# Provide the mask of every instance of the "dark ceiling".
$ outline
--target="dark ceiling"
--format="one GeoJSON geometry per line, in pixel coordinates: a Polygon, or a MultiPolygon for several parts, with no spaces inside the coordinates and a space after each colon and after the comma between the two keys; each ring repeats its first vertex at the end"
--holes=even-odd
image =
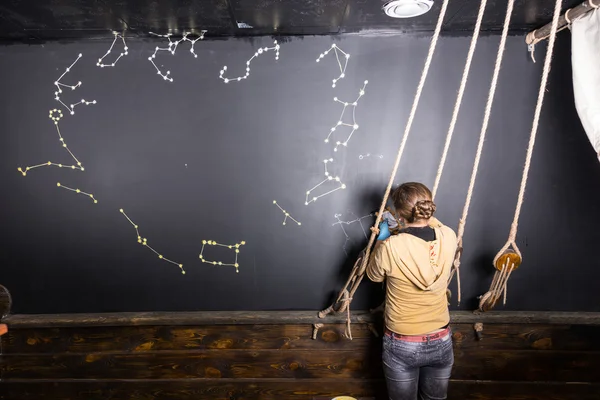
{"type": "MultiPolygon", "coordinates": [[[[426,32],[434,29],[442,0],[435,0],[434,9],[422,16],[410,19],[394,19],[386,16],[381,8],[385,0],[28,0],[0,0],[0,39],[12,41],[40,41],[102,37],[108,37],[113,30],[126,31],[129,36],[146,36],[150,30],[158,33],[207,30],[207,37],[251,35],[294,35],[333,34],[349,32],[378,31],[426,32]]],[[[551,18],[554,2],[550,0],[516,0],[511,29],[514,33],[527,31],[547,23],[551,18]]],[[[479,2],[475,0],[450,0],[443,30],[445,34],[460,33],[467,34],[474,27],[479,2]]],[[[501,30],[507,0],[489,0],[482,30],[493,33],[501,30]]],[[[582,2],[582,0],[563,0],[564,10],[582,2]]]]}

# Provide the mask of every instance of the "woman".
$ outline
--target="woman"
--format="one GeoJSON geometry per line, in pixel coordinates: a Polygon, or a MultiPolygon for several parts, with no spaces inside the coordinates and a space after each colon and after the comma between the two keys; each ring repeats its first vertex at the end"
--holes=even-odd
{"type": "Polygon", "coordinates": [[[387,280],[386,287],[385,319],[386,329],[383,346],[383,364],[390,400],[415,400],[446,399],[448,384],[454,360],[449,322],[449,314],[446,294],[447,284],[457,245],[455,233],[432,216],[436,209],[430,190],[422,184],[412,182],[402,184],[391,195],[401,227],[400,233],[377,243],[367,269],[367,275],[372,281],[379,282],[387,280]]]}

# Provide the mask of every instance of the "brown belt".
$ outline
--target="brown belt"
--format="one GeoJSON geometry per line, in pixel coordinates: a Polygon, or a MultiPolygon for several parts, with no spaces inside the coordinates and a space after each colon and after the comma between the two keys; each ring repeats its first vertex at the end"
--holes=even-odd
{"type": "Polygon", "coordinates": [[[427,342],[441,339],[449,335],[450,331],[450,327],[446,327],[444,330],[432,334],[424,335],[403,335],[395,333],[386,328],[385,333],[388,336],[396,340],[411,342],[427,342]]]}

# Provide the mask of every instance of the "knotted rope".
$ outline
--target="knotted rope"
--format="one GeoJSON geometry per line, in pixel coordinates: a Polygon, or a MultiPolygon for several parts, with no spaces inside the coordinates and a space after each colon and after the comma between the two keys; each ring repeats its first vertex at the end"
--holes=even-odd
{"type": "MultiPolygon", "coordinates": [[[[432,192],[432,197],[434,200],[436,195],[442,175],[450,145],[455,128],[469,74],[472,61],[476,47],[487,2],[487,0],[482,0],[480,6],[469,49],[464,68],[455,104],[446,138],[444,147],[438,168],[432,192]]],[[[458,295],[458,303],[460,304],[461,297],[460,272],[458,268],[461,262],[456,262],[456,255],[452,273],[449,279],[448,283],[450,283],[455,270],[457,275],[458,295]]]]}
{"type": "MultiPolygon", "coordinates": [[[[384,194],[379,210],[376,215],[376,219],[367,246],[365,250],[365,254],[357,271],[353,271],[354,278],[351,277],[347,283],[353,282],[352,286],[347,297],[351,300],[362,280],[368,263],[373,245],[377,236],[375,230],[379,225],[391,191],[396,175],[412,126],[417,110],[420,99],[427,77],[440,34],[446,12],[448,6],[449,0],[444,0],[441,6],[441,9],[431,41],[427,56],[408,119],[389,181],[384,194]]],[[[323,317],[333,310],[333,305],[327,309],[319,313],[319,317],[323,317]]],[[[335,303],[339,302],[344,293],[347,289],[345,287],[335,303]]],[[[345,303],[349,305],[349,301],[345,303]]]]}
{"type": "Polygon", "coordinates": [[[514,216],[507,242],[505,244],[494,258],[494,263],[497,269],[491,286],[489,291],[480,298],[479,310],[491,309],[502,292],[504,293],[504,303],[506,303],[507,289],[507,281],[515,267],[513,264],[509,267],[508,263],[503,264],[499,271],[497,265],[498,259],[508,251],[510,247],[517,256],[521,259],[521,253],[515,241],[517,235],[519,218],[524,198],[530,166],[541,114],[547,82],[550,70],[557,31],[559,17],[562,4],[562,0],[556,0],[546,56],[533,121],[519,192],[514,216]]]}
{"type": "MultiPolygon", "coordinates": [[[[465,227],[475,184],[480,161],[482,153],[493,104],[498,81],[499,74],[503,60],[511,17],[514,5],[514,0],[509,0],[507,6],[503,28],[500,43],[498,49],[493,73],[487,100],[475,158],[474,162],[462,215],[459,221],[457,232],[457,252],[453,264],[453,268],[449,278],[450,283],[456,271],[458,277],[463,246],[463,239],[465,227]]],[[[458,302],[460,303],[461,290],[460,285],[460,281],[458,278],[458,302]]]]}

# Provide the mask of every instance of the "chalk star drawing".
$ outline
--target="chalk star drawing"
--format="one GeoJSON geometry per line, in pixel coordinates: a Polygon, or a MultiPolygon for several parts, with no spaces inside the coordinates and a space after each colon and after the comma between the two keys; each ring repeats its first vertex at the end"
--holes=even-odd
{"type": "Polygon", "coordinates": [[[128,55],[128,48],[123,35],[121,35],[117,32],[113,32],[114,35],[114,39],[110,47],[106,53],[97,61],[97,66],[102,68],[107,67],[115,67],[116,63],[124,56],[128,55]],[[111,53],[116,42],[119,38],[122,40],[123,46],[123,50],[116,59],[116,60],[109,64],[103,64],[103,60],[111,53]]]}
{"type": "Polygon", "coordinates": [[[276,200],[274,200],[273,203],[274,204],[282,211],[285,216],[282,225],[286,225],[286,222],[288,218],[295,222],[299,227],[301,224],[300,222],[296,220],[285,210],[278,204],[276,200]]]}
{"type": "Polygon", "coordinates": [[[273,47],[269,47],[259,48],[254,54],[246,63],[246,71],[245,75],[234,78],[227,78],[223,76],[227,70],[227,66],[224,66],[220,71],[219,78],[225,82],[223,83],[227,83],[235,81],[240,81],[249,77],[250,73],[250,65],[253,60],[259,56],[271,50],[275,50],[275,60],[277,61],[279,58],[279,52],[280,46],[275,39],[273,47]]]}
{"type": "Polygon", "coordinates": [[[359,127],[356,121],[355,113],[358,102],[362,97],[365,93],[365,88],[369,82],[364,80],[364,85],[360,90],[357,98],[354,102],[350,103],[341,101],[336,97],[334,97],[334,101],[344,105],[339,119],[336,125],[330,129],[330,131],[328,135],[324,141],[328,143],[332,135],[336,130],[339,126],[344,126],[352,128],[350,133],[344,142],[337,141],[335,146],[334,151],[337,151],[339,146],[347,146],[349,142],[355,131],[359,129],[359,127]],[[352,123],[350,124],[343,122],[343,118],[345,113],[348,106],[352,106],[352,123]]]}
{"type": "Polygon", "coordinates": [[[195,44],[198,40],[203,40],[206,30],[202,30],[196,39],[190,39],[188,36],[192,34],[191,32],[185,32],[182,37],[182,38],[176,41],[172,41],[171,38],[172,34],[161,35],[151,32],[149,34],[159,37],[168,39],[169,43],[167,48],[156,47],[154,53],[148,59],[156,69],[158,75],[160,75],[163,79],[168,81],[173,82],[173,78],[170,75],[170,71],[167,71],[164,75],[154,61],[159,51],[167,51],[174,55],[178,46],[181,42],[187,41],[191,43],[190,51],[196,59],[198,56],[195,52],[194,48],[195,44]]]}
{"type": "Polygon", "coordinates": [[[76,188],[76,189],[65,186],[60,183],[57,183],[57,186],[64,189],[74,192],[78,194],[86,195],[92,199],[94,203],[98,203],[97,199],[94,198],[93,194],[88,193],[76,188]]]}
{"type": "MultiPolygon", "coordinates": [[[[359,155],[359,159],[362,160],[366,158],[371,157],[371,155],[372,154],[368,153],[364,155],[359,155]]],[[[383,155],[381,154],[377,155],[374,155],[374,157],[376,157],[380,159],[384,158],[383,157],[383,155]]]]}
{"type": "Polygon", "coordinates": [[[306,196],[305,205],[308,205],[309,203],[317,201],[318,199],[334,192],[341,189],[345,189],[346,185],[342,182],[339,176],[333,176],[328,172],[327,164],[333,162],[333,158],[323,160],[325,170],[325,174],[326,178],[322,181],[306,192],[306,196]],[[319,187],[329,181],[335,181],[339,186],[325,193],[318,196],[313,197],[309,200],[311,193],[319,187]]]}
{"type": "Polygon", "coordinates": [[[82,164],[71,151],[68,147],[64,139],[61,134],[59,127],[59,120],[63,117],[62,110],[54,109],[49,111],[49,118],[54,122],[58,135],[58,136],[63,148],[65,148],[77,165],[64,165],[60,163],[56,163],[49,161],[48,162],[31,166],[28,166],[23,169],[19,166],[18,171],[22,173],[23,176],[26,176],[28,171],[36,168],[50,166],[55,166],[61,168],[67,168],[76,169],[84,171],[84,168],[82,164]]]}
{"type": "Polygon", "coordinates": [[[57,89],[55,93],[55,100],[59,101],[63,106],[69,110],[71,115],[74,115],[74,108],[78,105],[83,104],[85,105],[96,104],[96,100],[91,101],[87,101],[84,99],[74,104],[67,106],[60,98],[60,96],[63,92],[61,87],[69,88],[74,90],[82,85],[82,82],[80,81],[75,85],[67,85],[62,83],[61,80],[71,69],[79,60],[82,56],[81,52],[77,58],[65,71],[54,83],[57,89]]]}
{"type": "Polygon", "coordinates": [[[332,80],[332,87],[335,88],[337,82],[345,77],[345,73],[348,62],[351,54],[346,53],[342,50],[335,44],[332,44],[331,48],[324,52],[320,54],[319,58],[316,59],[316,62],[320,62],[323,58],[333,50],[334,50],[340,71],[340,75],[336,78],[332,80]],[[344,61],[344,65],[342,67],[342,62],[340,58],[341,56],[344,61]]]}
{"type": "Polygon", "coordinates": [[[372,213],[361,217],[357,217],[356,219],[349,221],[343,221],[339,218],[343,215],[341,214],[335,214],[334,217],[338,221],[334,223],[333,222],[332,226],[339,225],[343,232],[345,236],[345,241],[343,247],[344,252],[348,255],[346,247],[349,241],[351,240],[344,226],[345,225],[349,225],[355,223],[359,223],[364,235],[365,239],[368,239],[367,231],[365,229],[362,223],[362,220],[368,218],[373,217],[372,213]]]}
{"type": "Polygon", "coordinates": [[[181,269],[181,273],[184,274],[187,272],[183,269],[183,265],[169,259],[165,257],[150,246],[147,242],[147,238],[143,238],[140,234],[139,230],[139,226],[134,223],[124,211],[123,209],[119,209],[120,213],[124,215],[124,216],[131,224],[135,228],[137,236],[137,242],[146,247],[158,256],[158,258],[162,260],[177,266],[181,269]]]}
{"type": "Polygon", "coordinates": [[[231,266],[235,267],[237,273],[239,273],[238,255],[240,251],[240,246],[247,244],[245,241],[231,245],[220,244],[215,241],[209,240],[202,240],[202,247],[201,252],[199,256],[201,262],[210,264],[214,265],[225,266],[231,266]],[[220,261],[209,261],[204,258],[204,251],[206,246],[218,246],[223,247],[234,250],[235,254],[235,259],[234,263],[224,263],[220,261]]]}

